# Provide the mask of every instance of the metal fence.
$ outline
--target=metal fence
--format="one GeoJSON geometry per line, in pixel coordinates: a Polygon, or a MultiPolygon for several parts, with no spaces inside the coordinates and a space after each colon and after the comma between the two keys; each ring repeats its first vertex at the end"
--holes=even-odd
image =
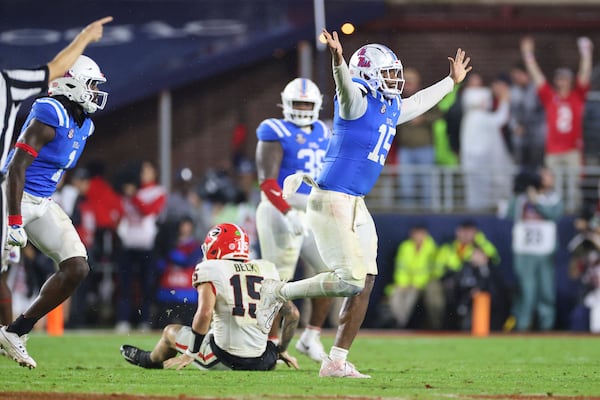
{"type": "MultiPolygon", "coordinates": [[[[482,214],[497,213],[507,202],[513,192],[515,178],[518,172],[513,166],[502,169],[487,169],[468,172],[460,167],[424,166],[407,166],[387,165],[384,169],[376,185],[365,199],[372,212],[423,213],[465,213],[482,214]]],[[[596,202],[598,198],[598,184],[600,180],[600,166],[587,166],[580,169],[563,168],[554,170],[555,180],[555,188],[563,200],[566,214],[575,214],[579,212],[583,204],[596,202]]]]}

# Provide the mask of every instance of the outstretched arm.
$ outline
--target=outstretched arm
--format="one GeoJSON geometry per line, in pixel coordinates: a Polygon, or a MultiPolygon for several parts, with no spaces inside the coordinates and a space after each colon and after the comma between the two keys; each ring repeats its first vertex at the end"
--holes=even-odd
{"type": "Polygon", "coordinates": [[[580,55],[580,60],[578,73],[577,77],[580,84],[586,87],[590,82],[592,70],[592,64],[593,44],[591,40],[587,37],[580,37],[577,41],[577,43],[580,55]]]}
{"type": "Polygon", "coordinates": [[[521,41],[520,47],[523,60],[526,68],[528,72],[531,76],[537,87],[539,87],[546,82],[546,78],[540,68],[536,60],[534,52],[535,50],[535,43],[532,37],[524,37],[521,41]]]}
{"type": "Polygon", "coordinates": [[[336,92],[338,99],[340,117],[347,120],[354,120],[360,117],[365,113],[367,106],[367,102],[359,86],[353,82],[347,65],[343,57],[343,49],[337,33],[334,31],[331,35],[327,30],[323,29],[323,35],[327,41],[328,47],[332,55],[332,65],[334,78],[336,85],[336,92]]]}
{"type": "Polygon", "coordinates": [[[88,44],[95,42],[101,39],[103,32],[103,25],[112,21],[114,17],[108,16],[93,22],[84,28],[73,40],[70,44],[56,55],[53,60],[48,63],[49,75],[49,82],[64,75],[86,48],[88,44]]]}
{"type": "Polygon", "coordinates": [[[454,58],[448,57],[450,64],[450,75],[435,84],[419,91],[413,95],[404,100],[402,104],[402,111],[397,123],[401,124],[411,120],[421,115],[433,107],[454,89],[454,85],[461,83],[472,69],[470,65],[470,57],[466,57],[466,53],[459,48],[454,58]]]}

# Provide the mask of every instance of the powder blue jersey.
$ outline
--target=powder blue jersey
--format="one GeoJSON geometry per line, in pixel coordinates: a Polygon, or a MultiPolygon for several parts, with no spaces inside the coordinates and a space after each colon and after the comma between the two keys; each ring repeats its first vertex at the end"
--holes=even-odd
{"type": "Polygon", "coordinates": [[[53,140],[44,145],[33,162],[26,170],[24,191],[32,195],[42,197],[50,197],[54,192],[65,170],[73,168],[83,151],[87,140],[94,130],[94,124],[90,118],[86,118],[81,128],[77,124],[64,107],[59,101],[50,97],[45,97],[35,101],[21,132],[22,134],[31,121],[35,119],[55,129],[55,136],[53,140]]]}
{"type": "Polygon", "coordinates": [[[362,80],[355,78],[352,80],[359,83],[367,89],[366,97],[368,104],[365,114],[356,120],[345,120],[339,116],[339,106],[337,97],[335,101],[334,128],[329,147],[324,158],[322,172],[317,178],[317,182],[320,188],[358,196],[363,196],[369,193],[376,182],[382,170],[392,142],[396,132],[396,127],[400,114],[400,107],[401,101],[399,96],[391,101],[387,100],[378,92],[374,95],[366,83],[362,80]]]}
{"type": "MultiPolygon", "coordinates": [[[[286,177],[297,172],[303,172],[308,174],[315,180],[322,167],[322,162],[331,136],[328,128],[323,122],[318,120],[312,124],[312,130],[308,133],[296,125],[286,120],[271,118],[263,121],[258,127],[256,132],[259,140],[264,141],[279,141],[283,149],[283,154],[278,179],[279,186],[283,187],[283,182],[286,177]]],[[[306,194],[310,192],[310,187],[304,183],[298,190],[298,193],[306,194]]]]}

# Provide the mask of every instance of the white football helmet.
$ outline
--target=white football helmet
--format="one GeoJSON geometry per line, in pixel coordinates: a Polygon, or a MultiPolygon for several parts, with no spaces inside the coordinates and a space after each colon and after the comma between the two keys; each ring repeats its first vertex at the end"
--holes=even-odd
{"type": "Polygon", "coordinates": [[[54,80],[49,84],[48,94],[51,96],[57,96],[62,95],[68,98],[69,100],[79,104],[85,109],[85,104],[90,103],[94,95],[88,91],[85,84],[71,77],[62,77],[54,80]]]}
{"type": "Polygon", "coordinates": [[[90,58],[84,55],[80,55],[74,64],[66,73],[64,77],[71,77],[78,81],[83,83],[88,94],[88,96],[84,96],[79,100],[72,100],[79,103],[87,113],[93,113],[99,109],[103,109],[107,101],[108,93],[103,91],[98,90],[97,85],[107,82],[104,75],[100,70],[99,66],[90,58]]]}
{"type": "Polygon", "coordinates": [[[310,80],[305,78],[296,78],[287,84],[281,94],[284,119],[293,123],[301,127],[310,125],[318,120],[322,102],[322,96],[320,91],[316,84],[310,80]],[[294,108],[294,102],[302,102],[313,103],[312,110],[305,110],[294,108]]]}
{"type": "Polygon", "coordinates": [[[403,67],[401,62],[394,53],[386,46],[379,44],[369,44],[361,47],[350,57],[349,68],[350,74],[355,77],[365,80],[372,90],[380,90],[386,98],[392,98],[401,94],[404,86],[403,67]],[[389,75],[392,71],[395,72],[395,79],[389,75]]]}

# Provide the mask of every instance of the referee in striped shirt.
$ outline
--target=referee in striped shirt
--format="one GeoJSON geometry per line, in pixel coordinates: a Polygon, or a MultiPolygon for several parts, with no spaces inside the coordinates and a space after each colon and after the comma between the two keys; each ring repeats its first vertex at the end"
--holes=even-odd
{"type": "MultiPolygon", "coordinates": [[[[74,38],[72,42],[55,56],[53,60],[40,67],[31,69],[14,69],[0,70],[0,167],[4,167],[9,150],[12,144],[12,137],[17,113],[22,102],[29,97],[39,94],[47,90],[49,82],[64,75],[90,43],[100,40],[103,33],[103,25],[112,21],[113,17],[105,17],[89,24],[74,38]]],[[[2,273],[0,279],[0,324],[5,325],[12,321],[12,299],[11,292],[6,282],[7,265],[5,255],[7,219],[6,196],[6,187],[3,173],[0,177],[0,209],[1,213],[0,244],[0,260],[2,264],[2,273]]]]}

